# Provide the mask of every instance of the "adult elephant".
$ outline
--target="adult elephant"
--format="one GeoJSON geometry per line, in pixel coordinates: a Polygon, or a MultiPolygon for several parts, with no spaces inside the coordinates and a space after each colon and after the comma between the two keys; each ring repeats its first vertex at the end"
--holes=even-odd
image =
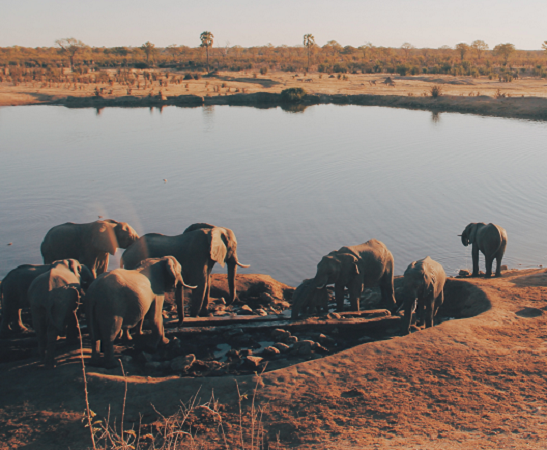
{"type": "MultiPolygon", "coordinates": [[[[190,308],[190,316],[206,315],[209,302],[210,282],[211,271],[215,263],[219,263],[223,267],[227,263],[229,290],[230,296],[226,302],[229,306],[236,298],[235,280],[238,266],[246,268],[251,266],[239,263],[237,253],[237,240],[232,230],[203,223],[190,225],[181,235],[169,236],[153,233],[145,234],[122,254],[122,264],[125,269],[134,269],[140,262],[149,257],[154,258],[170,255],[174,256],[181,264],[184,276],[188,283],[198,286],[192,293],[190,308]]],[[[177,303],[179,321],[181,325],[183,316],[183,303],[177,303]]]]}
{"type": "Polygon", "coordinates": [[[433,326],[434,317],[444,300],[443,290],[446,279],[446,275],[441,264],[427,256],[420,260],[411,262],[404,273],[403,288],[403,297],[404,317],[401,327],[402,334],[409,334],[413,313],[416,312],[421,323],[425,323],[426,328],[433,326]]]}
{"type": "Polygon", "coordinates": [[[43,273],[34,279],[29,288],[28,295],[31,311],[33,324],[37,337],[39,353],[47,368],[54,367],[54,355],[57,337],[65,334],[68,330],[74,332],[76,318],[73,313],[78,307],[80,297],[85,289],[90,285],[94,278],[90,270],[84,265],[73,259],[67,259],[54,262],[48,271],[43,273]]]}
{"type": "Polygon", "coordinates": [[[298,318],[300,313],[312,312],[315,310],[316,313],[328,313],[329,294],[325,285],[322,289],[317,289],[315,285],[315,280],[311,279],[305,279],[295,290],[292,297],[291,318],[294,320],[298,318]]]}
{"type": "Polygon", "coordinates": [[[51,269],[51,264],[41,265],[23,264],[12,270],[5,276],[0,285],[0,293],[2,308],[2,319],[0,325],[0,337],[6,336],[10,330],[16,332],[23,332],[27,330],[22,321],[21,314],[22,309],[30,307],[28,295],[28,289],[35,278],[51,269]]]}
{"type": "Polygon", "coordinates": [[[105,274],[100,275],[92,284],[86,293],[85,302],[86,316],[91,337],[92,347],[92,354],[91,363],[96,365],[100,364],[100,341],[103,345],[106,367],[111,368],[117,365],[114,359],[113,342],[123,329],[127,331],[141,322],[148,313],[152,320],[152,339],[151,346],[154,350],[161,340],[168,342],[164,335],[163,319],[162,312],[165,292],[175,292],[177,302],[182,302],[183,294],[183,287],[194,288],[185,284],[182,277],[180,263],[172,256],[167,256],[160,258],[153,258],[145,259],[135,270],[117,269],[105,274]]]}
{"type": "Polygon", "coordinates": [[[364,287],[370,288],[378,284],[380,287],[384,306],[389,310],[393,310],[396,304],[394,295],[393,280],[394,261],[391,253],[382,242],[373,239],[359,245],[344,247],[323,257],[317,266],[317,272],[314,278],[316,288],[320,289],[329,284],[335,284],[335,295],[338,311],[343,311],[345,286],[349,291],[351,310],[359,312],[359,300],[364,287]]]}
{"type": "Polygon", "coordinates": [[[472,261],[473,267],[472,276],[475,277],[479,276],[479,250],[485,255],[486,277],[491,277],[493,261],[495,258],[497,262],[495,277],[501,277],[501,263],[507,244],[507,231],[501,227],[491,223],[487,224],[483,223],[469,223],[466,227],[461,235],[460,234],[462,243],[465,247],[472,243],[472,261]]]}
{"type": "Polygon", "coordinates": [[[107,271],[109,259],[109,254],[114,255],[118,247],[126,249],[140,237],[128,223],[108,219],[83,224],[67,223],[56,226],[50,229],[46,235],[41,245],[41,252],[45,264],[49,264],[53,261],[72,258],[77,260],[86,265],[96,276],[107,271]]]}

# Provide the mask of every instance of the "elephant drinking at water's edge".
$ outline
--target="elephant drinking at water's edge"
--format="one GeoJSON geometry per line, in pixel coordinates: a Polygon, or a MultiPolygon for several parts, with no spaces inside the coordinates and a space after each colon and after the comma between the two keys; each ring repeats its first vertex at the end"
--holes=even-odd
{"type": "MultiPolygon", "coordinates": [[[[169,255],[173,256],[180,262],[185,279],[190,284],[198,286],[193,292],[190,307],[190,315],[195,316],[208,314],[209,294],[211,281],[210,276],[214,264],[218,262],[223,267],[226,262],[228,269],[228,279],[230,295],[226,302],[229,306],[235,299],[236,295],[235,280],[238,266],[247,268],[251,266],[239,263],[237,252],[237,240],[232,230],[203,223],[199,223],[189,226],[182,234],[175,236],[169,236],[153,233],[145,234],[122,254],[122,265],[127,269],[134,269],[143,259],[151,257],[155,258],[169,255]]],[[[182,323],[182,304],[177,303],[179,323],[182,323]]]]}
{"type": "Polygon", "coordinates": [[[465,246],[472,244],[472,257],[473,269],[472,276],[475,277],[479,276],[479,250],[485,255],[486,277],[490,277],[492,274],[493,259],[497,261],[495,276],[500,278],[501,274],[501,261],[504,255],[507,244],[507,234],[506,230],[499,226],[493,224],[477,223],[469,223],[466,227],[461,235],[462,244],[465,246]]]}

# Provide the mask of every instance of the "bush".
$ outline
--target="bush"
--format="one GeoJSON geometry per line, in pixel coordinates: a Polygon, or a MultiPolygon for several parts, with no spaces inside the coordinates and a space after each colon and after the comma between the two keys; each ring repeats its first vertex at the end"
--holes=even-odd
{"type": "Polygon", "coordinates": [[[438,85],[435,85],[431,87],[430,91],[431,95],[433,98],[437,98],[442,95],[442,86],[438,85]]]}
{"type": "Polygon", "coordinates": [[[144,69],[149,68],[149,65],[147,63],[143,62],[135,62],[133,66],[138,69],[144,69]]]}
{"type": "Polygon", "coordinates": [[[193,75],[193,78],[196,80],[202,79],[200,78],[202,77],[201,74],[197,73],[193,75]]]}
{"type": "Polygon", "coordinates": [[[428,68],[426,67],[422,67],[422,72],[423,74],[427,74],[428,72],[428,68]]]}
{"type": "Polygon", "coordinates": [[[348,72],[348,68],[344,65],[338,64],[338,63],[333,66],[333,72],[336,73],[346,73],[348,72]]]}
{"type": "Polygon", "coordinates": [[[267,74],[268,70],[269,69],[265,67],[261,67],[259,71],[261,75],[263,75],[267,74]]]}
{"type": "Polygon", "coordinates": [[[299,102],[307,95],[306,91],[302,88],[288,88],[290,89],[286,89],[281,92],[281,98],[283,102],[290,103],[295,103],[299,102]]]}
{"type": "Polygon", "coordinates": [[[193,75],[188,73],[186,74],[185,74],[183,79],[186,80],[191,80],[193,79],[193,75]]]}
{"type": "Polygon", "coordinates": [[[409,70],[409,67],[405,65],[399,65],[398,67],[397,65],[396,72],[401,76],[405,76],[409,70]]]}

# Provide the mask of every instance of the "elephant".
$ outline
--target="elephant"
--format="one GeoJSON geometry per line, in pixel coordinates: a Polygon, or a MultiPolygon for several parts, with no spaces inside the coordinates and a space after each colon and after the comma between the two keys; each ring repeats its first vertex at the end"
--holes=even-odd
{"type": "Polygon", "coordinates": [[[441,264],[427,256],[420,260],[410,263],[404,273],[403,288],[403,295],[404,319],[401,326],[401,334],[409,334],[413,314],[416,310],[421,323],[425,323],[426,328],[432,327],[434,318],[439,308],[442,304],[444,300],[443,290],[446,279],[446,275],[441,264]]]}
{"type": "Polygon", "coordinates": [[[294,320],[298,318],[299,314],[314,309],[318,312],[328,313],[329,294],[325,285],[322,289],[316,289],[315,283],[313,279],[305,279],[296,289],[293,294],[292,300],[291,317],[294,320]]]}
{"type": "MultiPolygon", "coordinates": [[[[232,230],[203,223],[197,223],[188,227],[181,235],[169,236],[153,233],[145,234],[122,254],[122,266],[127,269],[134,269],[144,258],[172,255],[180,262],[184,276],[187,282],[198,287],[192,293],[190,308],[190,316],[206,315],[209,302],[209,295],[211,283],[210,276],[213,266],[217,262],[223,267],[227,264],[230,295],[226,303],[230,306],[235,300],[237,295],[235,285],[237,266],[244,268],[251,267],[239,262],[237,254],[237,240],[232,230]]],[[[177,303],[177,308],[179,319],[179,324],[182,324],[183,312],[183,303],[177,303]]]]}
{"type": "Polygon", "coordinates": [[[497,264],[495,276],[500,278],[501,274],[501,263],[507,244],[507,231],[501,227],[494,224],[476,223],[469,223],[466,227],[461,235],[460,234],[462,243],[465,247],[472,243],[472,259],[473,267],[472,276],[475,277],[479,276],[479,250],[484,254],[485,258],[486,272],[485,277],[491,277],[493,261],[496,258],[497,264]]]}
{"type": "Polygon", "coordinates": [[[86,265],[93,273],[95,277],[107,271],[109,259],[109,254],[114,255],[118,247],[125,249],[138,240],[139,236],[131,226],[124,222],[108,219],[83,224],[67,223],[55,226],[48,231],[41,245],[41,252],[45,265],[57,260],[73,258],[86,265]]]}
{"type": "Polygon", "coordinates": [[[21,319],[21,310],[30,306],[28,295],[28,289],[35,278],[51,269],[51,264],[41,265],[23,264],[12,270],[5,276],[0,285],[0,294],[2,301],[2,320],[0,324],[0,337],[6,336],[10,330],[16,332],[23,332],[27,330],[21,319]]]}
{"type": "Polygon", "coordinates": [[[92,348],[91,364],[100,365],[100,342],[102,341],[104,350],[105,366],[109,368],[115,367],[113,343],[122,330],[127,330],[136,326],[142,321],[149,311],[152,321],[152,341],[151,346],[154,350],[162,339],[167,344],[164,332],[162,312],[165,292],[174,292],[178,303],[182,302],[183,296],[183,286],[194,290],[195,286],[186,285],[182,277],[181,266],[173,256],[165,256],[161,258],[147,258],[135,270],[117,269],[99,276],[91,285],[86,293],[85,302],[86,317],[91,338],[92,348]]]}
{"type": "Polygon", "coordinates": [[[371,239],[363,244],[341,248],[323,257],[317,266],[317,272],[314,278],[316,288],[320,289],[329,284],[335,284],[335,295],[338,312],[343,311],[344,297],[344,288],[348,287],[350,298],[351,310],[359,312],[359,300],[364,287],[372,287],[378,283],[381,290],[383,305],[391,311],[396,305],[393,286],[394,278],[394,262],[392,254],[383,243],[375,239],[371,239]]]}
{"type": "Polygon", "coordinates": [[[92,272],[84,265],[73,259],[65,259],[53,263],[49,270],[36,277],[28,289],[28,296],[31,310],[33,325],[36,333],[40,357],[48,369],[54,367],[55,350],[57,337],[66,333],[68,327],[68,334],[75,331],[75,322],[76,318],[73,313],[78,307],[80,298],[85,290],[94,279],[92,272]]]}

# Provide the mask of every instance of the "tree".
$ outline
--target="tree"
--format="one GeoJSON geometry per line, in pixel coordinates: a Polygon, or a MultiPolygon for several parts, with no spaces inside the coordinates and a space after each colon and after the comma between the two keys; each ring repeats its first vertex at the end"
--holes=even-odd
{"type": "Polygon", "coordinates": [[[478,60],[480,61],[483,52],[489,49],[489,46],[482,40],[476,40],[472,42],[471,47],[476,51],[478,60]]]}
{"type": "Polygon", "coordinates": [[[507,65],[509,57],[513,54],[516,50],[514,45],[510,43],[505,43],[507,44],[498,44],[498,45],[494,47],[493,52],[495,55],[501,57],[503,60],[503,65],[507,65]]]}
{"type": "Polygon", "coordinates": [[[542,43],[542,48],[546,53],[547,55],[547,41],[544,41],[543,45],[542,43]]]}
{"type": "Polygon", "coordinates": [[[368,53],[370,59],[370,54],[371,54],[374,47],[370,42],[367,42],[367,43],[357,48],[363,52],[363,57],[366,62],[367,56],[368,53]]]}
{"type": "Polygon", "coordinates": [[[180,52],[180,49],[175,45],[177,44],[171,44],[173,45],[169,45],[166,49],[167,52],[171,54],[173,62],[175,60],[175,56],[180,52]]]}
{"type": "Polygon", "coordinates": [[[336,40],[329,40],[324,47],[328,49],[328,48],[332,49],[333,55],[334,58],[336,56],[336,52],[341,50],[342,47],[341,46],[336,40]]]}
{"type": "Polygon", "coordinates": [[[54,42],[60,47],[60,52],[68,54],[70,62],[71,69],[75,68],[74,67],[74,59],[76,54],[84,50],[87,46],[81,41],[74,38],[62,38],[64,39],[59,39],[54,42]]]}
{"type": "Polygon", "coordinates": [[[148,41],[139,48],[145,53],[146,57],[147,64],[149,64],[150,57],[154,58],[153,57],[153,56],[157,51],[154,44],[153,44],[148,41]]]}
{"type": "Polygon", "coordinates": [[[456,45],[455,48],[459,53],[461,62],[463,62],[465,55],[468,51],[471,48],[465,43],[460,43],[456,45]]]}
{"type": "Polygon", "coordinates": [[[200,47],[205,47],[206,52],[207,66],[207,72],[209,72],[209,65],[208,50],[213,44],[213,39],[214,37],[212,33],[208,31],[205,31],[201,33],[200,37],[201,43],[200,47]]]}
{"type": "Polygon", "coordinates": [[[411,50],[415,48],[413,45],[407,42],[406,42],[401,45],[401,49],[404,51],[405,55],[405,60],[408,60],[408,57],[411,50]]]}
{"type": "Polygon", "coordinates": [[[306,48],[307,46],[308,59],[307,70],[309,73],[310,59],[310,54],[311,50],[315,45],[315,40],[314,36],[311,34],[305,34],[303,38],[303,43],[306,48]]]}

